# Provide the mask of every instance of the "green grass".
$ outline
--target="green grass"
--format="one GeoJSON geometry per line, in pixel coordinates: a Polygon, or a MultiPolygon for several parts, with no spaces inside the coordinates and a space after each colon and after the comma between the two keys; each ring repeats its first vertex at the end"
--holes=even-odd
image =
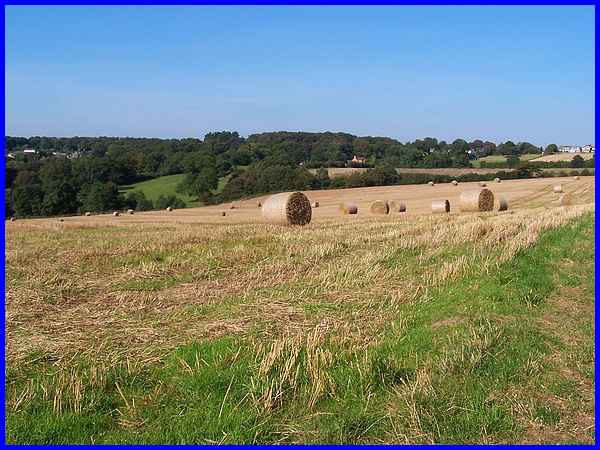
{"type": "MultiPolygon", "coordinates": [[[[125,186],[121,186],[121,192],[125,194],[132,191],[140,191],[144,193],[147,198],[153,201],[157,200],[160,195],[175,195],[183,200],[187,207],[192,207],[201,206],[201,202],[198,202],[195,197],[176,192],[177,185],[184,179],[185,174],[176,174],[172,175],[164,176],[125,186]]],[[[214,193],[218,193],[222,192],[230,176],[219,178],[218,186],[214,193]]]]}
{"type": "MultiPolygon", "coordinates": [[[[30,363],[7,371],[7,397],[22,395],[28,400],[7,415],[7,441],[13,443],[261,443],[290,442],[317,443],[468,443],[533,441],[531,423],[549,434],[539,437],[550,441],[560,430],[582,429],[578,414],[593,415],[593,403],[579,386],[593,383],[594,217],[589,214],[562,227],[543,233],[535,244],[488,273],[467,274],[424,293],[416,300],[391,309],[387,324],[375,341],[364,347],[334,331],[309,337],[281,338],[276,347],[264,332],[248,336],[229,335],[182,345],[156,362],[134,364],[129,361],[99,369],[81,355],[73,360],[68,370],[58,371],[53,362],[30,354],[30,363]]],[[[269,293],[277,298],[308,287],[282,283],[269,293]]],[[[380,264],[393,268],[407,258],[416,261],[417,255],[393,253],[380,264]]],[[[593,427],[565,441],[593,441],[593,427]]],[[[443,249],[432,257],[443,258],[464,253],[459,249],[443,249]]],[[[156,286],[132,286],[134,290],[153,290],[156,286]]],[[[164,259],[162,255],[153,255],[152,261],[164,259]]]]}

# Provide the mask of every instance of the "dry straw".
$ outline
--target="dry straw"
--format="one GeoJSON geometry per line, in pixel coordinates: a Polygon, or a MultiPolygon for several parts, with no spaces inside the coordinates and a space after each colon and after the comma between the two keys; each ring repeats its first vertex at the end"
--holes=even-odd
{"type": "Polygon", "coordinates": [[[453,180],[452,183],[455,187],[456,186],[458,185],[458,181],[457,180],[453,180]]]}
{"type": "Polygon", "coordinates": [[[385,201],[381,200],[377,200],[373,202],[372,202],[370,206],[370,212],[373,214],[388,214],[390,209],[388,203],[385,201]]]}
{"type": "Polygon", "coordinates": [[[344,202],[339,205],[339,208],[342,213],[343,214],[347,215],[348,214],[357,214],[358,212],[358,208],[356,204],[348,202],[344,202]]]}
{"type": "Polygon", "coordinates": [[[450,202],[447,200],[433,200],[432,203],[432,212],[435,213],[446,213],[450,211],[450,202]]]}
{"type": "Polygon", "coordinates": [[[555,185],[553,188],[553,192],[556,193],[561,193],[563,192],[562,187],[562,185],[555,185]]]}
{"type": "Polygon", "coordinates": [[[87,217],[91,216],[91,212],[87,212],[86,211],[85,216],[89,216],[87,217]]]}
{"type": "Polygon", "coordinates": [[[320,205],[318,201],[314,201],[316,202],[313,202],[312,207],[314,208],[318,208],[320,205]]]}
{"type": "Polygon", "coordinates": [[[485,188],[483,189],[478,189],[463,191],[460,197],[460,210],[464,212],[483,211],[490,211],[493,209],[494,201],[494,196],[491,190],[485,188]]]}
{"type": "Polygon", "coordinates": [[[506,198],[504,197],[499,197],[499,206],[498,210],[500,211],[504,211],[508,210],[508,202],[506,198]]]}
{"type": "Polygon", "coordinates": [[[113,216],[117,217],[118,216],[121,214],[117,211],[114,211],[113,214],[113,216]]]}
{"type": "Polygon", "coordinates": [[[561,206],[565,206],[573,204],[572,203],[572,199],[570,194],[566,193],[564,194],[562,194],[559,198],[559,203],[561,206]]]}
{"type": "Polygon", "coordinates": [[[128,209],[128,214],[132,215],[134,214],[134,210],[132,209],[128,209]]]}
{"type": "Polygon", "coordinates": [[[406,212],[406,205],[404,201],[397,200],[393,200],[388,202],[390,213],[395,213],[406,212]]]}
{"type": "Polygon", "coordinates": [[[310,203],[307,197],[300,192],[288,192],[273,195],[266,200],[262,207],[262,214],[264,219],[269,223],[285,225],[306,225],[311,221],[312,215],[312,211],[310,203]]]}
{"type": "Polygon", "coordinates": [[[501,179],[499,178],[494,178],[494,182],[499,183],[501,182],[501,179]]]}
{"type": "Polygon", "coordinates": [[[574,180],[579,180],[579,176],[574,176],[574,180]]]}
{"type": "Polygon", "coordinates": [[[434,186],[434,182],[433,181],[429,181],[428,184],[430,186],[434,186]]]}

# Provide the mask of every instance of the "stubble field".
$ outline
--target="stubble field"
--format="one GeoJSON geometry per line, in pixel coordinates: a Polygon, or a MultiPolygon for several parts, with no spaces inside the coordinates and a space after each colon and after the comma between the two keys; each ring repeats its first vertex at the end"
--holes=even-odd
{"type": "Polygon", "coordinates": [[[459,192],[478,183],[386,187],[306,192],[311,200],[320,202],[308,227],[290,228],[263,224],[256,199],[211,207],[159,212],[6,222],[6,286],[7,440],[19,443],[435,443],[594,442],[593,378],[594,177],[505,181],[487,186],[509,200],[509,212],[458,213],[459,192]],[[408,212],[381,217],[368,214],[368,205],[375,199],[406,200],[408,212]],[[560,207],[551,186],[560,183],[573,197],[573,206],[560,207]],[[430,215],[432,199],[448,199],[453,207],[449,215],[430,215]],[[360,208],[358,216],[341,216],[336,207],[343,200],[354,200],[360,208]]]}

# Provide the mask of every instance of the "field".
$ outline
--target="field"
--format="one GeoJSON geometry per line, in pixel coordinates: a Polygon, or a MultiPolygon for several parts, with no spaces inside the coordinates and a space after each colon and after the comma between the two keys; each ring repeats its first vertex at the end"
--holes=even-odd
{"type": "Polygon", "coordinates": [[[176,192],[177,185],[182,181],[186,174],[176,174],[174,175],[169,175],[152,179],[126,186],[120,188],[123,193],[127,194],[128,192],[137,191],[143,192],[148,199],[154,202],[162,195],[175,195],[180,198],[185,202],[187,207],[199,206],[193,197],[176,192]]]}
{"type": "Polygon", "coordinates": [[[586,160],[592,159],[594,157],[594,153],[557,153],[555,154],[541,156],[535,159],[536,162],[554,162],[567,161],[571,161],[575,155],[579,155],[586,160]]]}
{"type": "MultiPolygon", "coordinates": [[[[506,156],[502,155],[491,155],[489,156],[483,157],[475,161],[472,161],[472,165],[479,168],[480,162],[493,163],[501,163],[506,162],[506,156]]],[[[524,154],[520,156],[520,161],[527,161],[535,159],[541,156],[539,154],[524,154]]]]}
{"type": "MultiPolygon", "coordinates": [[[[401,174],[403,173],[407,174],[416,173],[425,173],[439,175],[457,176],[476,173],[477,174],[492,174],[498,172],[498,169],[463,168],[397,168],[396,171],[401,174]]],[[[368,170],[367,168],[328,168],[328,174],[330,178],[346,176],[356,172],[364,172],[368,170]]],[[[314,174],[318,171],[315,169],[308,170],[314,174]]],[[[504,169],[509,171],[513,169],[504,169]]]]}
{"type": "Polygon", "coordinates": [[[488,187],[509,199],[509,212],[458,213],[458,194],[475,183],[381,187],[306,192],[310,199],[321,202],[308,226],[292,229],[263,223],[255,199],[227,205],[126,215],[27,220],[6,223],[6,441],[18,443],[594,443],[594,177],[502,181],[488,187]],[[409,212],[382,217],[368,214],[368,203],[377,198],[406,200],[409,212]],[[575,198],[573,206],[559,207],[551,186],[559,183],[575,198]],[[450,215],[430,215],[430,203],[437,197],[451,200],[450,215]],[[343,200],[355,200],[359,207],[358,216],[340,216],[336,206],[343,200]]]}

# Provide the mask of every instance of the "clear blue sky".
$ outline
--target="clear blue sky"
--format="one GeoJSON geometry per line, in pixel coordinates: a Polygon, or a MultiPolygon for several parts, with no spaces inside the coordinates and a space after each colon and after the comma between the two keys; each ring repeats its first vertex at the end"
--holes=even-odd
{"type": "Polygon", "coordinates": [[[442,6],[416,7],[239,7],[172,7],[6,6],[6,135],[93,136],[202,137],[208,131],[237,130],[243,135],[265,131],[342,131],[360,135],[390,136],[405,141],[428,136],[450,141],[456,138],[526,141],[542,146],[552,142],[577,144],[594,143],[594,7],[458,7],[442,6]]]}

